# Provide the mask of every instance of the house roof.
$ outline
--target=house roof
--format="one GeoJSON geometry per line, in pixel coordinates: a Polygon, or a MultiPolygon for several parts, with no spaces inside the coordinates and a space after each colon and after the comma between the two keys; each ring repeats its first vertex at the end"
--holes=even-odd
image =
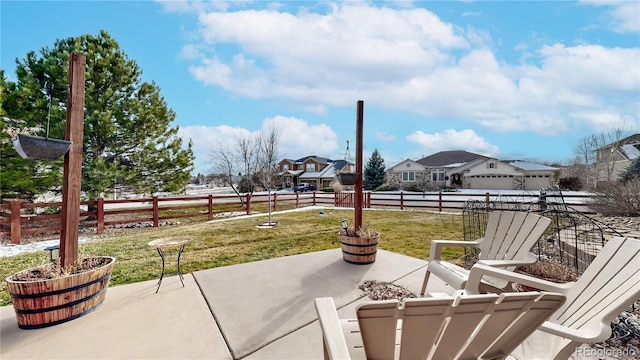
{"type": "Polygon", "coordinates": [[[521,170],[526,171],[556,171],[560,169],[553,167],[551,167],[546,165],[529,162],[517,160],[513,161],[503,161],[521,170]]]}
{"type": "Polygon", "coordinates": [[[636,159],[640,157],[640,143],[635,143],[637,144],[626,144],[622,146],[622,150],[625,155],[627,156],[627,158],[631,160],[636,159]]]}
{"type": "Polygon", "coordinates": [[[442,167],[449,166],[453,164],[459,166],[464,163],[474,160],[478,158],[485,158],[485,156],[464,151],[460,150],[454,150],[450,151],[442,151],[429,156],[428,156],[416,161],[424,166],[433,167],[442,167]]]}
{"type": "Polygon", "coordinates": [[[323,164],[329,163],[334,161],[332,160],[327,158],[321,157],[314,155],[309,155],[311,156],[306,156],[297,160],[296,161],[296,162],[301,163],[309,159],[311,159],[318,163],[325,163],[323,164]]]}

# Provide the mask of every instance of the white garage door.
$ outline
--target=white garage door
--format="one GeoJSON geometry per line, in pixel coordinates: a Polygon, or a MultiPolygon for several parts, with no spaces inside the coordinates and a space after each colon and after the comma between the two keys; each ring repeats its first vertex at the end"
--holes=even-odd
{"type": "Polygon", "coordinates": [[[477,175],[475,176],[471,176],[470,181],[470,188],[475,189],[487,189],[506,190],[510,190],[514,188],[513,182],[514,182],[513,176],[505,175],[477,175]]]}
{"type": "Polygon", "coordinates": [[[551,179],[549,175],[526,175],[525,178],[525,184],[524,186],[525,190],[539,190],[551,186],[551,179]]]}

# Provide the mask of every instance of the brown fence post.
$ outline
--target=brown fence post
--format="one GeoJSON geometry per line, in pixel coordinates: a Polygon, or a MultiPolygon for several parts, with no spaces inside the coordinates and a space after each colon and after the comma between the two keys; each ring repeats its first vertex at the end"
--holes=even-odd
{"type": "Polygon", "coordinates": [[[154,196],[153,199],[153,227],[158,227],[159,225],[159,205],[158,196],[154,196]]]}
{"type": "Polygon", "coordinates": [[[10,202],[10,209],[11,213],[10,224],[10,236],[12,244],[20,244],[21,242],[21,200],[17,199],[11,199],[10,202]]]}
{"type": "Polygon", "coordinates": [[[277,211],[277,193],[273,193],[273,211],[277,211]]]}
{"type": "Polygon", "coordinates": [[[404,196],[403,192],[401,192],[400,197],[400,209],[403,210],[404,210],[404,196]]]}
{"type": "Polygon", "coordinates": [[[251,206],[250,204],[251,198],[251,194],[247,193],[246,198],[246,214],[249,215],[250,215],[251,209],[250,211],[251,206]]]}
{"type": "Polygon", "coordinates": [[[489,192],[486,192],[485,195],[485,204],[486,212],[489,212],[490,210],[490,196],[489,192]]]}
{"type": "Polygon", "coordinates": [[[296,208],[299,208],[299,193],[297,192],[295,192],[296,196],[296,208]]]}
{"type": "Polygon", "coordinates": [[[97,234],[103,234],[104,230],[104,199],[100,197],[100,198],[97,199],[97,215],[96,213],[97,221],[97,234]]]}
{"type": "Polygon", "coordinates": [[[316,193],[317,192],[313,191],[313,198],[312,196],[313,201],[312,203],[314,207],[316,204],[316,193]]]}
{"type": "Polygon", "coordinates": [[[208,197],[208,219],[209,221],[213,220],[213,195],[210,194],[208,197]]]}
{"type": "Polygon", "coordinates": [[[443,202],[442,195],[442,191],[439,191],[439,203],[438,208],[439,206],[439,212],[442,212],[443,202]]]}

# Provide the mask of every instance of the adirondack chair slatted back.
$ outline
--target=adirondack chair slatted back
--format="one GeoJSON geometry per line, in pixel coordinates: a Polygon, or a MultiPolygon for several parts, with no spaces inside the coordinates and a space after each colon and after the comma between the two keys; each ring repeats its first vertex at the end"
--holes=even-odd
{"type": "Polygon", "coordinates": [[[549,320],[576,329],[587,327],[601,321],[610,322],[636,300],[640,299],[640,240],[632,238],[614,237],[609,241],[598,255],[567,293],[567,301],[549,320]],[[604,316],[596,316],[606,308],[604,316]]]}
{"type": "Polygon", "coordinates": [[[509,211],[495,211],[490,214],[484,238],[481,245],[480,260],[508,260],[521,257],[525,254],[530,252],[534,244],[544,233],[550,224],[552,219],[532,213],[509,211]]]}
{"type": "Polygon", "coordinates": [[[431,298],[409,299],[400,307],[398,301],[387,301],[360,305],[357,309],[358,323],[367,359],[395,359],[398,351],[400,360],[427,359],[464,359],[497,358],[506,356],[550,316],[566,299],[561,294],[530,292],[528,293],[515,293],[472,295],[454,298],[431,298]]]}

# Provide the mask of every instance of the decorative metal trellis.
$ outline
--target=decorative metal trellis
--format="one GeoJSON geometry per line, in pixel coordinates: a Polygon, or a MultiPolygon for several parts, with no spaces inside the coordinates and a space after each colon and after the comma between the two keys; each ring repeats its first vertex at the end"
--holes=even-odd
{"type": "Polygon", "coordinates": [[[533,211],[552,219],[552,223],[532,250],[540,258],[545,258],[558,261],[563,264],[574,268],[581,275],[606,242],[607,238],[612,235],[623,236],[615,230],[597,220],[579,212],[566,204],[560,190],[556,187],[541,189],[537,201],[525,201],[509,196],[499,196],[487,201],[471,200],[465,203],[463,211],[463,227],[464,239],[468,241],[483,237],[488,219],[488,213],[495,210],[533,211]]]}

